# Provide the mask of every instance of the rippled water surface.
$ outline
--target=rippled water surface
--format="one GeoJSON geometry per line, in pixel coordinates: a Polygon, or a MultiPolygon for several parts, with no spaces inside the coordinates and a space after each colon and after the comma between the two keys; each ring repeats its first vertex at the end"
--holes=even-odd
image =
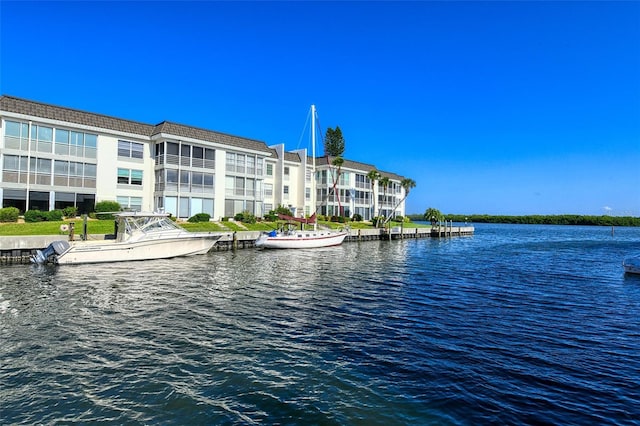
{"type": "Polygon", "coordinates": [[[240,250],[172,260],[62,267],[0,266],[0,424],[59,424],[99,422],[117,424],[465,424],[637,424],[640,414],[640,278],[623,274],[621,258],[640,251],[640,229],[588,227],[477,225],[474,237],[353,243],[327,249],[292,251],[240,250]]]}

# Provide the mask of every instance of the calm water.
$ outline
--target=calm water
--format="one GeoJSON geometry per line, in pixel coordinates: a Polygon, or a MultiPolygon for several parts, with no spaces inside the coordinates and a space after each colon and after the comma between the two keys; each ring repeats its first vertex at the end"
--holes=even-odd
{"type": "Polygon", "coordinates": [[[475,237],[354,243],[322,250],[277,252],[252,250],[218,253],[177,260],[66,267],[9,266],[0,269],[0,424],[59,424],[99,422],[117,424],[413,424],[632,424],[640,419],[640,278],[624,275],[620,264],[625,255],[640,252],[640,229],[597,227],[479,225],[475,237]]]}

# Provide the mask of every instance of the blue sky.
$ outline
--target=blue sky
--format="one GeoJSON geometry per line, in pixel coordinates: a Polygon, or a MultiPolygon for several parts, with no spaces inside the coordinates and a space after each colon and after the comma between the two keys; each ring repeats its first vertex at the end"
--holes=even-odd
{"type": "Polygon", "coordinates": [[[0,93],[148,123],[166,120],[265,141],[268,145],[283,143],[290,150],[309,146],[303,132],[310,104],[316,104],[322,128],[341,126],[346,143],[345,157],[414,179],[417,184],[407,200],[407,213],[422,213],[430,206],[449,214],[603,214],[640,216],[640,2],[589,1],[397,2],[166,2],[9,2],[0,2],[0,93]]]}

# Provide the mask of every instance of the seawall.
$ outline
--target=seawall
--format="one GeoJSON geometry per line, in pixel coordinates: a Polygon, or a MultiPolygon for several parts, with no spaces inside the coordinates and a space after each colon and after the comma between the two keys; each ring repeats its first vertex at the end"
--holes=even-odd
{"type": "MultiPolygon", "coordinates": [[[[470,236],[474,234],[474,227],[470,226],[461,227],[454,226],[428,228],[411,228],[395,227],[388,229],[351,229],[350,234],[344,242],[354,242],[378,240],[393,240],[415,238],[446,238],[460,236],[470,236]]],[[[18,264],[29,263],[31,255],[34,250],[45,248],[55,240],[68,239],[68,235],[46,235],[44,236],[0,236],[0,264],[18,264]]],[[[211,251],[223,251],[237,249],[255,248],[255,241],[262,232],[258,231],[238,231],[234,232],[218,232],[221,237],[211,251]]],[[[105,240],[105,234],[91,234],[87,236],[87,241],[98,240],[105,240]]],[[[80,235],[75,234],[74,241],[81,240],[80,235]]]]}

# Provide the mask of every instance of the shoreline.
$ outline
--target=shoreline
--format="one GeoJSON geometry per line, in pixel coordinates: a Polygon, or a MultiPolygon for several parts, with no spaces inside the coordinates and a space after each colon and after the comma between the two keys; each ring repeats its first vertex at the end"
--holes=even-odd
{"type": "MultiPolygon", "coordinates": [[[[377,240],[389,240],[427,238],[445,238],[474,235],[474,226],[443,226],[431,228],[413,228],[393,227],[389,229],[378,228],[374,229],[353,229],[344,241],[346,243],[377,240]]],[[[42,250],[54,241],[65,239],[63,235],[43,235],[41,236],[0,236],[0,264],[19,264],[30,263],[31,254],[35,250],[42,250]]],[[[255,241],[263,231],[232,231],[230,232],[215,232],[221,237],[209,252],[255,248],[255,241]]],[[[100,241],[105,239],[105,234],[87,234],[87,241],[100,241]]],[[[77,233],[72,241],[77,242],[83,241],[77,233]]]]}

